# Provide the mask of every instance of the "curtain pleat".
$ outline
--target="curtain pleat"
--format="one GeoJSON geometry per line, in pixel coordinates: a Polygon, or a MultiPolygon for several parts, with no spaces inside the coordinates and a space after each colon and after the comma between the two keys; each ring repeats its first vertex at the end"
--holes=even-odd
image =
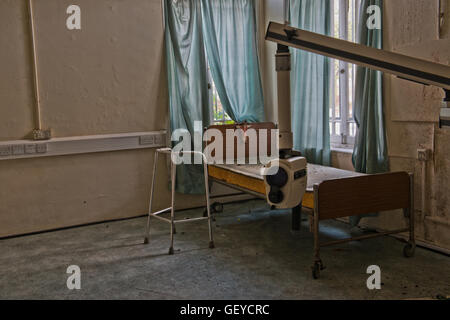
{"type": "Polygon", "coordinates": [[[260,122],[264,120],[264,103],[258,53],[256,7],[255,0],[201,0],[202,6],[202,16],[205,45],[212,76],[224,109],[235,122],[260,122]]]}
{"type": "MultiPolygon", "coordinates": [[[[329,117],[330,99],[330,92],[331,62],[327,57],[296,49],[291,49],[292,57],[291,87],[292,103],[292,123],[294,138],[294,149],[302,152],[309,162],[329,166],[331,161],[329,117]]],[[[331,9],[329,0],[290,0],[289,13],[291,24],[294,27],[326,35],[331,35],[331,9]]]]}
{"type": "MultiPolygon", "coordinates": [[[[385,172],[389,171],[386,131],[385,124],[383,106],[383,85],[382,74],[383,73],[358,66],[356,72],[355,105],[355,119],[358,129],[353,155],[353,163],[357,172],[372,174],[385,172]]],[[[367,11],[370,6],[375,5],[382,9],[382,0],[361,0],[360,15],[358,30],[358,43],[379,49],[383,48],[382,29],[368,29],[367,22],[369,18],[367,11]]]]}
{"type": "MultiPolygon", "coordinates": [[[[188,130],[192,138],[194,138],[194,121],[200,121],[203,127],[209,125],[210,113],[206,58],[203,43],[200,1],[194,0],[165,0],[165,15],[166,59],[168,74],[168,82],[170,113],[170,123],[172,132],[178,129],[188,130]]],[[[202,165],[184,164],[177,167],[176,191],[181,193],[192,194],[201,194],[205,193],[202,165]]],[[[174,146],[179,142],[173,142],[174,146]]]]}

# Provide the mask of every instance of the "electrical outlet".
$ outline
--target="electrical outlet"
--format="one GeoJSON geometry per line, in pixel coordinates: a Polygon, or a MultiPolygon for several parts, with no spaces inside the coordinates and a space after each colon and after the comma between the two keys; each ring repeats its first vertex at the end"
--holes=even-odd
{"type": "Polygon", "coordinates": [[[40,143],[36,145],[36,152],[41,154],[46,153],[47,153],[48,149],[48,147],[47,143],[40,143]]]}
{"type": "Polygon", "coordinates": [[[25,145],[25,153],[28,154],[35,154],[36,152],[36,145],[34,144],[29,144],[25,145]]]}
{"type": "Polygon", "coordinates": [[[15,155],[24,155],[25,153],[25,148],[23,144],[19,144],[17,145],[13,145],[12,148],[12,154],[15,155]]]}
{"type": "Polygon", "coordinates": [[[155,144],[159,146],[164,145],[163,140],[164,140],[164,136],[162,135],[158,135],[156,136],[155,137],[155,144]]]}
{"type": "Polygon", "coordinates": [[[12,154],[12,147],[10,146],[0,146],[0,156],[4,157],[11,156],[12,154]]]}
{"type": "Polygon", "coordinates": [[[33,130],[32,134],[33,136],[33,140],[50,140],[51,138],[51,131],[50,129],[44,130],[39,130],[35,129],[37,130],[33,130]]]}
{"type": "Polygon", "coordinates": [[[417,150],[418,154],[417,156],[419,161],[426,161],[430,160],[431,154],[431,150],[427,149],[419,149],[417,150]]]}
{"type": "Polygon", "coordinates": [[[140,145],[154,145],[155,143],[155,137],[157,136],[151,135],[140,136],[140,145]]]}

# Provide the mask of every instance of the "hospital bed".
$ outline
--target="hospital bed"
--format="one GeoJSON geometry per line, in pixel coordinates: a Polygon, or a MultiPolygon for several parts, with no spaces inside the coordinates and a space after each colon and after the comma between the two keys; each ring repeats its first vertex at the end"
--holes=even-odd
{"type": "MultiPolygon", "coordinates": [[[[312,274],[315,279],[319,278],[321,271],[325,268],[320,256],[320,248],[352,241],[361,240],[399,233],[409,232],[409,242],[404,248],[404,256],[411,257],[414,253],[415,248],[414,233],[413,184],[413,176],[403,172],[374,175],[367,175],[344,170],[316,165],[307,164],[307,184],[306,191],[302,197],[300,205],[292,209],[292,228],[299,231],[302,212],[309,214],[311,221],[311,230],[314,236],[314,262],[312,268],[312,274]],[[321,221],[377,212],[402,209],[409,226],[401,229],[326,242],[321,243],[319,239],[319,226],[321,221]],[[313,210],[302,210],[303,206],[313,210]]],[[[261,165],[209,165],[208,170],[210,179],[216,182],[256,196],[262,199],[267,199],[265,177],[261,175],[261,165]]]]}

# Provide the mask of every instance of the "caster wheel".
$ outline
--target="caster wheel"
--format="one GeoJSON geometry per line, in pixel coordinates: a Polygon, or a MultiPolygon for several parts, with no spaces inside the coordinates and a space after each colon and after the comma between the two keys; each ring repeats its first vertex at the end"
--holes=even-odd
{"type": "Polygon", "coordinates": [[[324,265],[323,265],[322,261],[316,261],[312,267],[312,274],[314,279],[319,279],[320,277],[320,272],[325,269],[324,265]]]}
{"type": "Polygon", "coordinates": [[[216,248],[215,247],[215,245],[213,241],[212,240],[209,244],[209,248],[212,249],[216,248]]]}
{"type": "Polygon", "coordinates": [[[214,213],[222,213],[224,209],[223,205],[224,204],[220,203],[217,202],[212,205],[212,209],[214,213]]]}
{"type": "Polygon", "coordinates": [[[147,238],[144,239],[144,244],[149,244],[149,239],[147,238]]]}
{"type": "Polygon", "coordinates": [[[320,272],[321,270],[320,265],[319,263],[315,263],[313,267],[312,265],[312,273],[313,279],[319,279],[320,277],[320,272]]]}
{"type": "Polygon", "coordinates": [[[174,254],[174,250],[175,249],[171,248],[169,249],[169,253],[167,254],[172,255],[174,254]]]}
{"type": "Polygon", "coordinates": [[[409,243],[404,247],[403,252],[403,253],[406,258],[410,258],[414,256],[415,250],[415,245],[409,243]]]}
{"type": "MultiPolygon", "coordinates": [[[[221,203],[215,202],[217,203],[213,203],[210,207],[210,211],[211,215],[213,215],[217,213],[222,213],[223,211],[223,204],[221,203]]],[[[207,217],[208,215],[208,214],[206,207],[203,213],[203,217],[207,217]]],[[[214,220],[214,217],[213,218],[214,220]]]]}

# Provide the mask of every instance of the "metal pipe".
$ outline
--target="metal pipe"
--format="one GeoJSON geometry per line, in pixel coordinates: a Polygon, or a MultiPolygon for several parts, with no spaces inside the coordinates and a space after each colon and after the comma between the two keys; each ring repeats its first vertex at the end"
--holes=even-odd
{"type": "Polygon", "coordinates": [[[152,215],[153,218],[169,223],[171,223],[171,220],[170,220],[166,218],[154,215],[152,215]]]}
{"type": "Polygon", "coordinates": [[[204,221],[210,219],[207,217],[199,217],[201,218],[196,218],[180,220],[174,220],[175,225],[176,224],[193,222],[204,221]]]}
{"type": "Polygon", "coordinates": [[[426,189],[427,183],[426,185],[427,177],[427,161],[425,160],[423,160],[421,165],[421,201],[422,199],[421,207],[422,217],[424,218],[428,215],[426,212],[426,189]]]}
{"type": "Polygon", "coordinates": [[[409,211],[410,209],[409,221],[410,241],[411,245],[415,246],[415,219],[414,198],[414,175],[410,173],[410,206],[409,211]]]}
{"type": "Polygon", "coordinates": [[[38,71],[36,47],[35,32],[34,13],[33,0],[29,0],[28,4],[30,24],[31,39],[32,43],[33,63],[33,80],[34,84],[35,106],[35,130],[42,130],[41,117],[41,111],[39,91],[39,84],[38,71]]]}
{"type": "MultiPolygon", "coordinates": [[[[159,154],[157,150],[155,153],[153,169],[152,180],[150,196],[149,207],[147,224],[145,236],[144,243],[147,244],[149,243],[150,229],[151,218],[153,214],[152,211],[153,200],[154,196],[154,191],[156,178],[157,170],[158,156],[159,154]]],[[[157,214],[158,213],[154,214],[156,216],[157,214]]],[[[167,208],[165,212],[168,210],[167,208]]]]}
{"type": "Polygon", "coordinates": [[[286,25],[290,25],[289,16],[289,0],[284,0],[283,4],[283,8],[284,12],[283,13],[284,17],[284,21],[286,25]]]}
{"type": "Polygon", "coordinates": [[[402,229],[391,231],[382,232],[373,234],[356,237],[333,241],[322,243],[318,246],[323,247],[331,246],[344,243],[368,239],[380,237],[382,236],[394,234],[406,232],[410,231],[409,227],[404,229],[402,229]]]}
{"type": "Polygon", "coordinates": [[[293,147],[293,137],[291,119],[291,90],[290,85],[291,65],[291,55],[288,47],[283,45],[278,45],[276,56],[277,85],[278,107],[278,118],[279,140],[279,146],[280,150],[291,150],[293,147]]]}

